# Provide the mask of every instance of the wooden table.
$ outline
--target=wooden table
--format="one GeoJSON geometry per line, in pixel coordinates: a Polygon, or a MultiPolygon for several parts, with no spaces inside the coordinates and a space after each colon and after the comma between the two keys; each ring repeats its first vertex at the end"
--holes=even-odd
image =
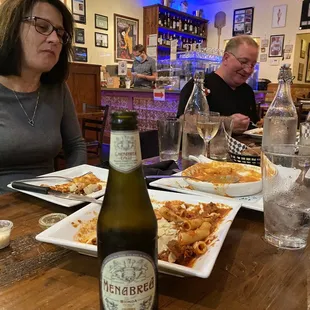
{"type": "MultiPolygon", "coordinates": [[[[262,238],[264,232],[263,225],[263,213],[241,209],[233,223],[224,243],[211,275],[209,279],[189,278],[182,278],[159,274],[159,301],[160,309],[223,310],[260,310],[264,309],[273,310],[309,309],[310,302],[309,279],[309,248],[299,251],[289,251],[279,250],[265,243],[262,238]]],[[[99,296],[97,260],[62,248],[36,241],[35,237],[41,230],[38,224],[39,217],[54,212],[70,213],[76,210],[62,207],[19,193],[14,193],[0,196],[0,218],[13,221],[14,225],[10,247],[0,250],[0,310],[15,309],[21,310],[44,309],[99,309],[99,296]]]]}

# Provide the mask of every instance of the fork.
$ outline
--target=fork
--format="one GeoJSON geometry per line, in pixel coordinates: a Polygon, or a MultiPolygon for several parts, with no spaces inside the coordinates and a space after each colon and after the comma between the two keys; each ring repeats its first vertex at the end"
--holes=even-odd
{"type": "MultiPolygon", "coordinates": [[[[40,179],[44,179],[55,178],[63,179],[69,181],[73,181],[74,176],[73,178],[63,176],[53,175],[48,175],[46,176],[38,176],[34,178],[19,180],[18,180],[19,182],[32,181],[40,179]]],[[[93,172],[89,171],[79,176],[80,177],[84,176],[93,172]]]]}

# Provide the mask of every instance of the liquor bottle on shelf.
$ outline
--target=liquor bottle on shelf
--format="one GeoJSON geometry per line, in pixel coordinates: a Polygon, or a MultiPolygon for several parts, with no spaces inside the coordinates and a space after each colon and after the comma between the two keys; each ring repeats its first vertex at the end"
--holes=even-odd
{"type": "Polygon", "coordinates": [[[166,33],[166,45],[170,46],[170,37],[168,33],[166,33]]]}
{"type": "Polygon", "coordinates": [[[278,77],[278,87],[277,92],[269,108],[268,109],[264,118],[264,128],[262,144],[263,147],[278,144],[295,144],[296,140],[296,135],[298,120],[297,112],[291,96],[291,84],[293,79],[290,65],[286,64],[281,66],[278,77]]]}
{"type": "Polygon", "coordinates": [[[172,27],[175,31],[176,27],[177,29],[176,24],[176,18],[177,17],[173,16],[172,21],[172,27]]]}
{"type": "Polygon", "coordinates": [[[163,13],[159,12],[159,17],[158,24],[160,27],[163,26],[162,18],[162,14],[163,13]]]}
{"type": "Polygon", "coordinates": [[[202,36],[204,35],[204,31],[203,26],[204,25],[200,24],[199,29],[199,35],[202,36]]]}
{"type": "Polygon", "coordinates": [[[188,26],[187,21],[188,20],[184,19],[183,26],[183,31],[187,32],[188,26]]]}
{"type": "Polygon", "coordinates": [[[139,134],[137,126],[137,113],[133,111],[119,111],[113,113],[111,118],[110,169],[104,198],[98,219],[97,228],[98,252],[98,259],[100,266],[100,309],[142,309],[157,310],[158,306],[157,233],[157,222],[143,175],[139,134]]]}
{"type": "Polygon", "coordinates": [[[171,28],[171,21],[170,14],[168,11],[167,16],[167,27],[170,28],[171,28]]]}
{"type": "Polygon", "coordinates": [[[180,20],[177,16],[176,18],[176,30],[179,30],[180,25],[178,24],[180,24],[180,20]]]}
{"type": "Polygon", "coordinates": [[[204,153],[204,143],[198,132],[196,125],[197,116],[199,112],[208,112],[209,108],[205,93],[203,84],[204,80],[203,73],[199,72],[195,73],[194,80],[194,86],[191,94],[184,111],[184,124],[183,128],[182,149],[182,158],[188,159],[190,155],[198,156],[204,153]]]}
{"type": "Polygon", "coordinates": [[[198,33],[197,23],[195,21],[193,30],[195,35],[199,34],[198,33]]]}
{"type": "Polygon", "coordinates": [[[167,27],[167,14],[165,11],[163,19],[163,26],[166,27],[167,27]]]}
{"type": "Polygon", "coordinates": [[[162,33],[159,33],[158,38],[158,45],[163,45],[163,40],[162,33]]]}
{"type": "Polygon", "coordinates": [[[179,17],[178,22],[179,22],[178,29],[180,31],[182,31],[183,27],[182,29],[182,21],[181,17],[179,17]]]}
{"type": "Polygon", "coordinates": [[[193,33],[193,24],[191,20],[189,20],[189,32],[192,33],[193,33]]]}

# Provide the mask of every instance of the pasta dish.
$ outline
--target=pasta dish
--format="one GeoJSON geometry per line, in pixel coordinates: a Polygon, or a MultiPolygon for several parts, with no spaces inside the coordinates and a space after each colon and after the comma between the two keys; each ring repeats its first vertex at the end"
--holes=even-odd
{"type": "MultiPolygon", "coordinates": [[[[215,233],[219,225],[225,218],[232,208],[226,205],[218,203],[209,203],[189,204],[179,200],[168,201],[160,202],[152,200],[156,217],[158,222],[158,259],[172,263],[175,263],[187,266],[192,266],[196,259],[207,252],[209,246],[215,238],[215,233]]],[[[74,237],[75,241],[96,245],[96,234],[97,216],[86,222],[72,223],[73,227],[78,227],[78,230],[74,237]]]]}
{"type": "Polygon", "coordinates": [[[62,192],[63,193],[72,193],[84,195],[87,195],[100,190],[106,185],[106,182],[101,180],[95,176],[92,172],[91,172],[84,175],[73,178],[71,182],[56,185],[52,186],[48,185],[41,185],[44,186],[48,186],[50,189],[62,192]]]}
{"type": "Polygon", "coordinates": [[[213,162],[209,163],[198,163],[184,170],[182,173],[183,176],[191,176],[196,178],[204,182],[215,183],[231,183],[230,180],[236,179],[237,181],[233,183],[239,183],[256,182],[261,180],[261,174],[259,171],[241,164],[224,162],[213,162]]]}

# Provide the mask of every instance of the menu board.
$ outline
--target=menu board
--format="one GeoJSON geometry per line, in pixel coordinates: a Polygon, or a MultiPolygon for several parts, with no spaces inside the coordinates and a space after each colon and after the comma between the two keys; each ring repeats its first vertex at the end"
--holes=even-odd
{"type": "Polygon", "coordinates": [[[253,23],[254,11],[254,7],[250,7],[246,8],[238,9],[234,10],[233,23],[233,28],[232,35],[234,36],[247,34],[245,35],[251,35],[252,33],[253,23]]]}

